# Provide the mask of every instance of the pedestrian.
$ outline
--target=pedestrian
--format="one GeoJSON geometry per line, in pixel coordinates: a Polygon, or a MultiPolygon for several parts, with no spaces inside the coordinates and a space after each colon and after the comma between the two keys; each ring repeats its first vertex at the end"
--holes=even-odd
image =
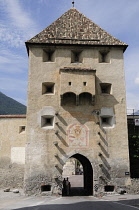
{"type": "Polygon", "coordinates": [[[67,195],[66,182],[65,178],[64,177],[63,184],[62,195],[65,196],[67,195]]]}
{"type": "Polygon", "coordinates": [[[71,195],[70,194],[70,183],[68,179],[68,176],[66,182],[66,186],[67,196],[71,195]]]}

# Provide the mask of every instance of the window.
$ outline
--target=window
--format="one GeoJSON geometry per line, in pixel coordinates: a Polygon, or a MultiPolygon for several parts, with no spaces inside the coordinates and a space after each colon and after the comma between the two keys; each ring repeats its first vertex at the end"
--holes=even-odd
{"type": "Polygon", "coordinates": [[[115,187],[112,185],[108,185],[104,186],[105,193],[106,192],[113,192],[115,187]]]}
{"type": "Polygon", "coordinates": [[[54,55],[54,51],[49,51],[51,50],[46,51],[48,50],[43,50],[43,62],[54,62],[54,58],[55,60],[54,55]]]}
{"type": "Polygon", "coordinates": [[[41,116],[41,127],[43,127],[52,129],[54,126],[54,116],[44,115],[45,116],[41,116]]]}
{"type": "Polygon", "coordinates": [[[99,54],[99,63],[109,63],[110,61],[109,52],[107,51],[100,51],[99,54]]]}
{"type": "Polygon", "coordinates": [[[26,127],[24,126],[19,126],[19,133],[20,133],[24,132],[26,127]]]}
{"type": "Polygon", "coordinates": [[[92,95],[90,93],[84,92],[85,93],[81,93],[79,96],[79,105],[88,105],[86,106],[91,105],[92,105],[92,95]]]}
{"type": "Polygon", "coordinates": [[[71,63],[82,63],[81,51],[72,51],[71,54],[71,63]]]}
{"type": "Polygon", "coordinates": [[[68,93],[63,94],[61,104],[65,106],[72,106],[76,105],[76,94],[71,92],[66,92],[68,93]]]}
{"type": "Polygon", "coordinates": [[[55,84],[51,82],[44,82],[46,83],[42,83],[42,94],[54,94],[54,86],[55,84]]]}
{"type": "Polygon", "coordinates": [[[111,116],[102,116],[101,119],[101,123],[102,127],[112,127],[113,125],[113,117],[111,116]]]}
{"type": "Polygon", "coordinates": [[[69,82],[69,86],[71,86],[71,82],[69,82]]]}
{"type": "Polygon", "coordinates": [[[41,192],[50,191],[51,191],[51,185],[42,185],[41,188],[41,192]]]}
{"type": "Polygon", "coordinates": [[[111,94],[111,84],[109,83],[100,83],[101,91],[101,93],[106,94],[111,94]]]}
{"type": "Polygon", "coordinates": [[[86,86],[87,86],[87,82],[83,82],[83,85],[86,86]]]}

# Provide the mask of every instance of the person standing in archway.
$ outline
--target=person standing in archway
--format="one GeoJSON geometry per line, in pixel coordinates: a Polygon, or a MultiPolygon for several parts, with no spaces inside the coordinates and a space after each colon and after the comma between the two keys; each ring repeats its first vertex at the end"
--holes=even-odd
{"type": "Polygon", "coordinates": [[[68,178],[67,176],[66,185],[66,195],[69,196],[70,194],[70,183],[68,179],[68,178]]]}

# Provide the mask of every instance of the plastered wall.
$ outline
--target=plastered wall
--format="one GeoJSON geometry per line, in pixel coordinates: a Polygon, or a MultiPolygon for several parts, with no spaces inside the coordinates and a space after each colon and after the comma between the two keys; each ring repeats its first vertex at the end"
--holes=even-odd
{"type": "Polygon", "coordinates": [[[26,191],[28,194],[32,193],[39,192],[42,182],[56,185],[54,178],[62,175],[62,168],[67,159],[73,155],[78,153],[84,155],[91,163],[93,170],[93,176],[94,182],[101,183],[105,185],[110,183],[114,185],[125,185],[129,178],[124,173],[129,171],[128,141],[127,136],[126,108],[125,87],[124,76],[123,49],[115,47],[105,47],[105,50],[109,50],[109,63],[99,63],[99,51],[104,49],[101,47],[62,47],[64,46],[51,47],[55,52],[55,58],[53,62],[43,62],[43,50],[46,46],[39,47],[31,45],[29,49],[29,74],[28,97],[27,130],[26,167],[25,177],[26,191]],[[72,91],[79,92],[80,84],[82,80],[79,73],[75,76],[70,74],[70,76],[61,75],[59,70],[66,67],[71,68],[93,69],[96,70],[95,75],[89,77],[85,75],[85,79],[90,83],[92,77],[92,86],[90,86],[92,93],[95,93],[95,104],[87,106],[61,106],[61,95],[65,90],[68,91],[68,79],[73,77],[72,91]],[[69,145],[68,130],[69,126],[73,129],[74,125],[84,133],[80,139],[88,139],[83,148],[78,144],[74,147],[69,145]],[[42,110],[47,109],[47,105],[53,107],[54,117],[54,122],[53,129],[46,129],[41,127],[40,122],[42,110]],[[55,90],[53,95],[42,94],[42,83],[51,82],[55,83],[55,90]],[[71,63],[71,50],[82,50],[82,63],[71,63]],[[113,127],[103,128],[101,124],[101,117],[104,116],[112,116],[113,127]],[[111,83],[111,94],[102,94],[100,86],[100,83],[111,83]],[[88,131],[87,136],[85,133],[85,128],[83,131],[82,125],[84,125],[88,131]],[[38,185],[33,185],[32,179],[38,185]],[[95,114],[95,110],[99,110],[97,115],[95,114]],[[57,153],[59,158],[54,157],[57,153]],[[94,89],[94,80],[95,82],[95,92],[94,89]],[[106,109],[106,115],[104,113],[106,109]]]}
{"type": "Polygon", "coordinates": [[[25,154],[26,134],[26,129],[24,132],[24,127],[26,126],[26,119],[24,115],[24,117],[18,116],[0,116],[0,187],[22,187],[23,185],[24,174],[25,154]]]}

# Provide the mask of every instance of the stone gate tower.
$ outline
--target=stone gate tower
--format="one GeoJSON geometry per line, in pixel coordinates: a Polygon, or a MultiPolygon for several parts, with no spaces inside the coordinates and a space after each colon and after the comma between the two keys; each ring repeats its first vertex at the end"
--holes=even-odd
{"type": "Polygon", "coordinates": [[[123,53],[126,49],[127,45],[109,34],[74,8],[71,8],[53,23],[26,43],[29,56],[29,71],[28,94],[27,127],[26,164],[25,179],[25,190],[27,194],[31,194],[41,192],[43,185],[47,191],[55,192],[61,189],[61,179],[63,166],[68,159],[73,157],[80,161],[83,167],[84,173],[84,188],[89,196],[95,193],[95,191],[104,189],[104,186],[111,185],[116,187],[128,185],[129,177],[129,164],[126,113],[125,88],[123,62],[123,53]]]}

